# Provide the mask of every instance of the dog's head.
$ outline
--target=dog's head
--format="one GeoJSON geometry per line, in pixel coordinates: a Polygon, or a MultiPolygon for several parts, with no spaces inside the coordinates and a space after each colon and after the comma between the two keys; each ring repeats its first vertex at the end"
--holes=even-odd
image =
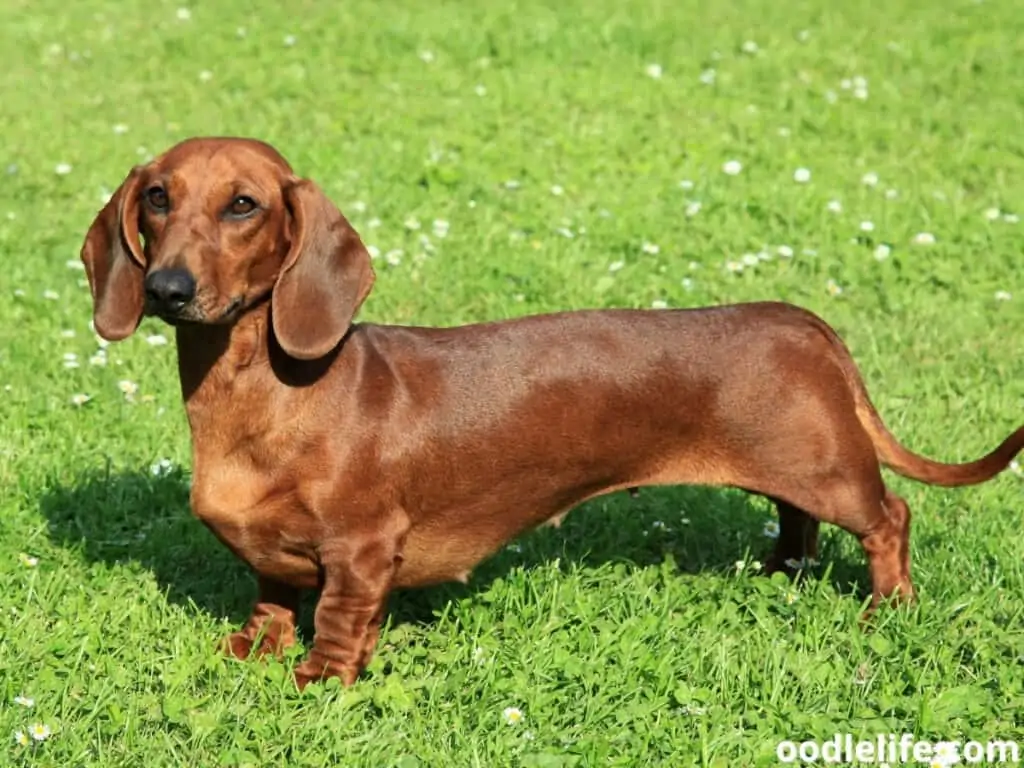
{"type": "Polygon", "coordinates": [[[182,142],[151,162],[133,169],[90,226],[81,252],[94,302],[94,322],[97,334],[113,342],[133,334],[144,314],[159,316],[170,324],[229,324],[270,295],[273,330],[282,348],[298,360],[322,357],[339,343],[372,287],[375,277],[367,250],[344,216],[311,180],[297,178],[278,152],[262,141],[234,138],[197,138],[182,142]]]}

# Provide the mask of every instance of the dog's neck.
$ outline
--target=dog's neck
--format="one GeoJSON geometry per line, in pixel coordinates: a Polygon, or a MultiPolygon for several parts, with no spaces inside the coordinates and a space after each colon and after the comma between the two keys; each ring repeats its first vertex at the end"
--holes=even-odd
{"type": "Polygon", "coordinates": [[[289,357],[280,346],[273,331],[270,301],[264,301],[251,308],[232,325],[183,325],[176,328],[179,375],[183,398],[189,411],[207,406],[217,407],[217,403],[237,393],[237,386],[251,375],[259,377],[258,392],[269,397],[275,388],[301,388],[315,385],[337,363],[349,334],[331,351],[319,359],[304,361],[289,357]]]}
{"type": "Polygon", "coordinates": [[[204,325],[192,324],[177,326],[176,333],[179,374],[183,397],[187,406],[206,393],[231,393],[230,385],[241,372],[257,364],[266,364],[268,353],[269,302],[263,302],[245,313],[235,323],[228,325],[204,325]]]}

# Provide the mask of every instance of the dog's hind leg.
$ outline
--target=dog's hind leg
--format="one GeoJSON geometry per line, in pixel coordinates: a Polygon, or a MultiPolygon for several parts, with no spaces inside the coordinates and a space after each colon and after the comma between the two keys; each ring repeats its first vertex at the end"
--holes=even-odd
{"type": "Polygon", "coordinates": [[[770,575],[778,570],[791,574],[818,558],[818,540],[820,524],[819,520],[794,506],[778,499],[773,499],[778,512],[779,522],[779,535],[773,552],[765,564],[765,572],[770,575]]]}
{"type": "Polygon", "coordinates": [[[914,598],[909,559],[909,535],[910,513],[905,501],[885,488],[876,466],[873,477],[858,477],[853,475],[816,478],[797,486],[790,485],[780,506],[780,539],[773,561],[780,555],[795,556],[797,542],[805,548],[810,532],[818,526],[802,518],[811,516],[818,521],[834,524],[855,535],[861,543],[867,559],[872,583],[872,609],[889,597],[903,602],[914,598]]]}

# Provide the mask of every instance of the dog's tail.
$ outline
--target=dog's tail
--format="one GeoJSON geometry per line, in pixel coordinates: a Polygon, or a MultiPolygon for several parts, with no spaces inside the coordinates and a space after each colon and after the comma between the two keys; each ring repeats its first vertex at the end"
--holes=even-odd
{"type": "Polygon", "coordinates": [[[873,443],[880,463],[901,475],[924,483],[947,487],[974,485],[988,480],[1007,468],[1015,457],[1024,447],[1024,425],[1018,428],[989,453],[974,461],[956,464],[939,462],[917,454],[903,446],[889,430],[869,397],[865,384],[846,345],[824,321],[815,317],[819,330],[825,334],[837,352],[837,357],[854,397],[857,416],[873,443]]]}

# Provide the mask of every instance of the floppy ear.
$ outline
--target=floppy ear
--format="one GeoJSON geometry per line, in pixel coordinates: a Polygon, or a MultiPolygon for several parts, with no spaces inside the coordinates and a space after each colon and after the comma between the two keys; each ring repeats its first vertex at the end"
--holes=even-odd
{"type": "Polygon", "coordinates": [[[367,250],[356,232],[338,209],[314,183],[308,180],[299,180],[285,189],[285,199],[291,213],[291,244],[272,292],[272,319],[274,332],[281,347],[289,356],[302,360],[312,360],[327,354],[339,343],[348,330],[356,313],[372,288],[375,276],[367,250]]]}
{"type": "Polygon", "coordinates": [[[135,167],[97,216],[87,233],[81,253],[94,303],[94,324],[97,334],[110,341],[117,341],[132,335],[142,318],[144,295],[144,260],[139,240],[138,205],[138,190],[141,168],[135,167]]]}

